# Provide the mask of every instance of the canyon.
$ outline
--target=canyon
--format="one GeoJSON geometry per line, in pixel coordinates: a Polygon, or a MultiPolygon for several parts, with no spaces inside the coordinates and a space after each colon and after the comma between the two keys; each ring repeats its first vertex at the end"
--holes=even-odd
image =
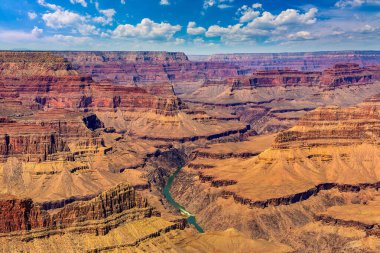
{"type": "Polygon", "coordinates": [[[71,51],[41,52],[1,51],[0,56],[0,200],[0,250],[6,252],[104,252],[375,252],[380,251],[379,226],[380,150],[380,53],[376,51],[354,51],[276,54],[242,54],[191,56],[178,52],[79,52],[71,51]],[[190,212],[204,231],[200,233],[187,219],[190,212]],[[165,197],[164,190],[182,207],[181,211],[165,197]]]}

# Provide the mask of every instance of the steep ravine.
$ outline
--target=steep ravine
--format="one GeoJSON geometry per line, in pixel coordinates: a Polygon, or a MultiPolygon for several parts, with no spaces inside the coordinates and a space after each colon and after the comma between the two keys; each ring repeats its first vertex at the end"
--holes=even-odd
{"type": "Polygon", "coordinates": [[[167,183],[165,187],[164,188],[163,193],[168,202],[175,208],[185,215],[188,216],[187,221],[188,223],[192,225],[196,228],[198,232],[203,233],[204,231],[201,226],[197,223],[196,218],[193,214],[188,211],[174,200],[170,192],[173,182],[173,181],[182,168],[183,167],[179,167],[169,178],[167,183]]]}
{"type": "Polygon", "coordinates": [[[175,148],[171,148],[170,150],[162,152],[157,152],[145,162],[148,169],[148,179],[151,185],[155,186],[151,189],[158,194],[162,196],[164,206],[169,207],[169,210],[175,211],[173,210],[180,211],[184,215],[188,217],[187,222],[192,225],[196,228],[198,232],[202,233],[204,232],[201,226],[197,223],[194,215],[187,211],[184,207],[177,203],[171,195],[170,191],[174,180],[182,168],[187,162],[188,158],[186,150],[180,147],[175,148]]]}

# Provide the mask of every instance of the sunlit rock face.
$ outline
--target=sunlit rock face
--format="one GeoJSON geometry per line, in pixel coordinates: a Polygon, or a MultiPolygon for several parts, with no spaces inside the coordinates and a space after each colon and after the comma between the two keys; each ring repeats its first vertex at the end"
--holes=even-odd
{"type": "MultiPolygon", "coordinates": [[[[304,240],[317,234],[324,237],[329,244],[340,238],[339,248],[352,248],[367,250],[367,245],[358,242],[366,238],[376,245],[378,233],[378,218],[368,218],[363,214],[377,215],[380,175],[380,150],[378,146],[380,138],[379,130],[380,118],[379,96],[376,95],[353,107],[344,108],[331,106],[316,109],[305,114],[295,126],[276,135],[253,136],[237,145],[221,143],[209,145],[194,152],[192,159],[183,169],[173,187],[173,192],[177,199],[186,205],[190,211],[196,215],[200,224],[207,229],[226,228],[231,226],[242,230],[256,238],[265,238],[285,243],[301,251],[310,249],[310,244],[305,244],[304,240]],[[232,218],[239,214],[239,218],[232,218]]],[[[321,247],[319,243],[313,243],[313,247],[321,247]]]]}
{"type": "Polygon", "coordinates": [[[378,66],[366,66],[376,62],[376,54],[367,52],[349,53],[322,53],[278,55],[233,55],[191,58],[182,53],[156,52],[0,52],[0,252],[68,252],[125,250],[129,251],[216,252],[304,252],[311,248],[317,251],[339,248],[347,250],[365,250],[370,246],[376,250],[376,219],[363,219],[361,212],[372,213],[377,204],[378,173],[378,95],[378,66]],[[175,178],[170,193],[189,212],[195,214],[197,221],[207,232],[201,235],[168,202],[162,194],[168,179],[179,167],[183,167],[175,178]],[[347,213],[344,207],[350,207],[353,213],[347,213]]]}

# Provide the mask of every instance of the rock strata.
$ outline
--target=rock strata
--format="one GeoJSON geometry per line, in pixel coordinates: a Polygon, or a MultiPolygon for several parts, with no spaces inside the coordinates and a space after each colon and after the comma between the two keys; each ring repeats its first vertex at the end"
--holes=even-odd
{"type": "Polygon", "coordinates": [[[115,188],[100,194],[96,197],[90,200],[84,201],[76,201],[67,205],[62,208],[55,211],[51,210],[48,212],[41,208],[39,204],[34,202],[30,199],[2,198],[1,205],[0,233],[9,233],[17,231],[26,231],[42,229],[50,231],[72,227],[79,232],[90,232],[104,234],[114,226],[118,225],[117,219],[128,221],[152,216],[154,212],[152,208],[148,206],[147,201],[140,196],[138,196],[133,188],[127,185],[120,185],[115,188]]]}

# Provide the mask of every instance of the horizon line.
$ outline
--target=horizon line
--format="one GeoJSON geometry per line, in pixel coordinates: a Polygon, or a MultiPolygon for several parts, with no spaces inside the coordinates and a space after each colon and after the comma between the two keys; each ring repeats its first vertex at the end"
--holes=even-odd
{"type": "Polygon", "coordinates": [[[328,50],[306,51],[292,51],[270,52],[234,52],[236,53],[230,52],[222,53],[200,54],[190,54],[183,51],[176,51],[154,50],[36,50],[30,49],[32,50],[26,49],[0,49],[0,52],[112,52],[121,53],[126,52],[124,53],[130,52],[143,53],[147,52],[164,53],[182,53],[189,56],[202,56],[225,55],[244,55],[275,54],[291,54],[314,53],[332,53],[337,52],[335,53],[354,52],[371,52],[380,53],[380,50],[359,50],[355,49],[341,50],[328,50]]]}

